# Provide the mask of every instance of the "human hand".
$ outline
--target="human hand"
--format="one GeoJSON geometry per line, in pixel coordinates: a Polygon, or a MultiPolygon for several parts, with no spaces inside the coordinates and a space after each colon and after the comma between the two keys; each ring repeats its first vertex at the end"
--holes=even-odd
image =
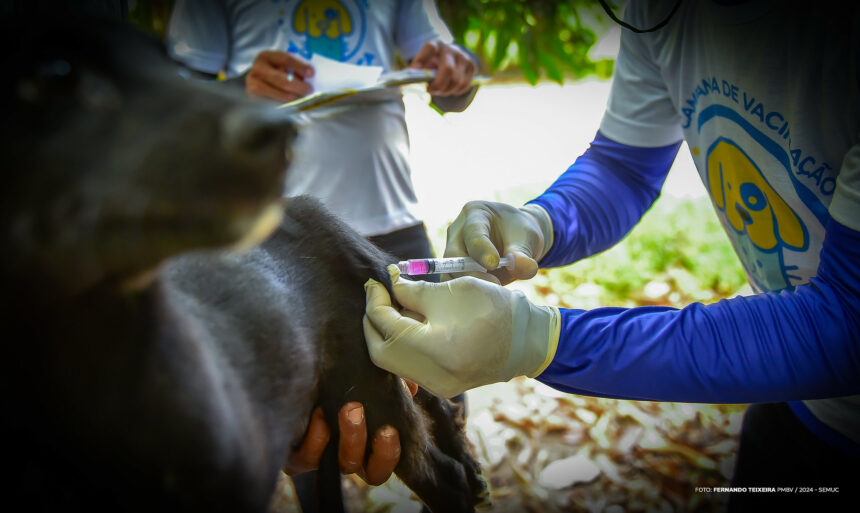
{"type": "Polygon", "coordinates": [[[441,96],[452,96],[464,94],[472,88],[472,81],[477,70],[476,64],[468,53],[456,45],[444,43],[440,39],[426,42],[410,64],[410,67],[421,69],[436,69],[436,78],[429,84],[427,89],[430,94],[441,96]]]}
{"type": "Polygon", "coordinates": [[[306,80],[313,76],[314,70],[306,60],[297,55],[279,51],[264,51],[258,54],[246,76],[245,83],[246,92],[252,96],[284,102],[289,102],[312,93],[313,88],[306,80]]]}
{"type": "Polygon", "coordinates": [[[442,283],[400,280],[396,265],[388,267],[392,278],[394,295],[404,309],[401,313],[393,305],[387,290],[381,283],[371,279],[365,284],[366,306],[363,327],[371,358],[375,364],[398,375],[409,378],[436,395],[452,397],[474,387],[510,379],[520,375],[537,376],[548,366],[555,354],[560,330],[560,315],[557,308],[537,306],[528,301],[524,294],[472,277],[464,277],[442,283]]]}
{"type": "MultiPolygon", "coordinates": [[[[399,435],[396,429],[390,426],[384,426],[377,431],[371,444],[371,452],[365,464],[365,452],[367,433],[362,404],[355,402],[348,402],[340,409],[338,417],[339,438],[338,455],[340,469],[343,474],[357,473],[369,484],[375,486],[387,481],[399,461],[400,451],[399,435]]],[[[284,472],[289,475],[295,475],[318,468],[322,454],[330,439],[330,431],[323,417],[321,408],[316,408],[313,413],[304,439],[299,447],[290,454],[284,468],[284,472]]],[[[402,380],[413,397],[417,392],[418,385],[407,380],[402,380]]]]}
{"type": "Polygon", "coordinates": [[[532,278],[538,271],[538,262],[549,250],[552,244],[552,223],[546,211],[538,205],[530,204],[518,208],[503,203],[483,201],[473,201],[466,204],[448,229],[444,257],[471,256],[490,273],[469,273],[476,277],[504,285],[516,280],[532,278]],[[498,267],[500,254],[514,254],[515,263],[513,269],[498,267]]]}

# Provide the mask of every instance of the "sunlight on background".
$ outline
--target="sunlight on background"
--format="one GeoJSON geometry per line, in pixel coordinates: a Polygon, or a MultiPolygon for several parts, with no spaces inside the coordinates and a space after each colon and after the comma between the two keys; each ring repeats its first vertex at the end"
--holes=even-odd
{"type": "MultiPolygon", "coordinates": [[[[412,176],[419,202],[417,212],[427,225],[432,237],[454,219],[466,201],[482,199],[507,202],[519,205],[540,194],[586,150],[598,129],[610,88],[609,81],[590,80],[561,86],[555,83],[492,85],[482,87],[471,106],[465,112],[440,115],[426,105],[430,98],[418,88],[410,89],[405,97],[411,145],[412,176]]],[[[706,193],[685,143],[680,150],[663,190],[663,196],[681,198],[702,198],[706,193]]],[[[443,240],[434,248],[439,256],[444,249],[443,240]]]]}

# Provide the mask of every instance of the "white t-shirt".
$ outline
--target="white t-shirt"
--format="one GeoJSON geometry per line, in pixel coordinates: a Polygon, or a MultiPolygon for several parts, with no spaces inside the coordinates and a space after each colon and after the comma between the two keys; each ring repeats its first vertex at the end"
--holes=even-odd
{"type": "MultiPolygon", "coordinates": [[[[854,230],[860,230],[860,65],[857,27],[860,8],[818,9],[803,3],[803,16],[797,16],[797,6],[792,2],[751,1],[735,5],[721,5],[712,1],[684,2],[669,24],[654,33],[638,34],[624,30],[609,102],[600,131],[612,140],[632,146],[658,147],[686,139],[696,165],[721,221],[756,291],[775,291],[805,283],[816,273],[827,221],[831,218],[854,230]]],[[[803,402],[824,423],[860,444],[860,395],[843,398],[803,402]]],[[[626,21],[639,28],[649,28],[666,18],[676,0],[633,1],[627,6],[626,21]]]]}
{"type": "MultiPolygon", "coordinates": [[[[386,72],[394,67],[397,53],[406,61],[415,56],[425,42],[437,38],[451,43],[451,35],[439,17],[434,2],[427,0],[322,0],[178,0],[168,28],[168,50],[174,58],[195,69],[210,73],[225,71],[229,77],[240,75],[250,67],[258,53],[264,50],[278,50],[296,53],[307,59],[316,54],[351,64],[381,66],[386,72]]],[[[326,206],[361,234],[367,236],[384,234],[419,222],[412,212],[417,201],[412,185],[408,160],[409,142],[402,97],[349,109],[333,116],[312,116],[312,122],[304,126],[299,139],[293,149],[293,161],[287,175],[285,195],[308,194],[321,199],[326,206]]]]}

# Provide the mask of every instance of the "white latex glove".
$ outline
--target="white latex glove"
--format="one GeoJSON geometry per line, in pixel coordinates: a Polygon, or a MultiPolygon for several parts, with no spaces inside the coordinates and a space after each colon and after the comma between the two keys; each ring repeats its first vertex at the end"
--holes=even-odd
{"type": "Polygon", "coordinates": [[[523,375],[533,377],[543,372],[555,356],[560,330],[560,315],[557,308],[532,305],[521,292],[509,290],[496,284],[470,277],[463,277],[441,283],[401,280],[395,265],[388,268],[393,280],[395,297],[404,309],[402,313],[393,306],[387,290],[381,283],[371,279],[365,285],[367,303],[363,324],[370,355],[375,364],[395,374],[414,381],[436,395],[452,397],[469,389],[523,375]]]}
{"type": "Polygon", "coordinates": [[[491,270],[489,274],[483,273],[469,273],[474,276],[505,285],[515,280],[532,278],[537,272],[539,260],[551,249],[553,239],[552,224],[548,213],[541,207],[535,204],[528,204],[519,208],[503,203],[483,201],[472,201],[465,205],[458,216],[448,228],[444,257],[470,256],[484,267],[491,270]],[[515,258],[514,269],[497,268],[500,255],[513,254],[515,258]]]}

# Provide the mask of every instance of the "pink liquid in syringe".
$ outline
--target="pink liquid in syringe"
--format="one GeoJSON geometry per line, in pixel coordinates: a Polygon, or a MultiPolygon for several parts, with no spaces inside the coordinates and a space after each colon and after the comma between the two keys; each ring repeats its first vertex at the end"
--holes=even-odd
{"type": "Polygon", "coordinates": [[[407,275],[420,275],[429,273],[429,263],[425,260],[408,260],[407,275]]]}

